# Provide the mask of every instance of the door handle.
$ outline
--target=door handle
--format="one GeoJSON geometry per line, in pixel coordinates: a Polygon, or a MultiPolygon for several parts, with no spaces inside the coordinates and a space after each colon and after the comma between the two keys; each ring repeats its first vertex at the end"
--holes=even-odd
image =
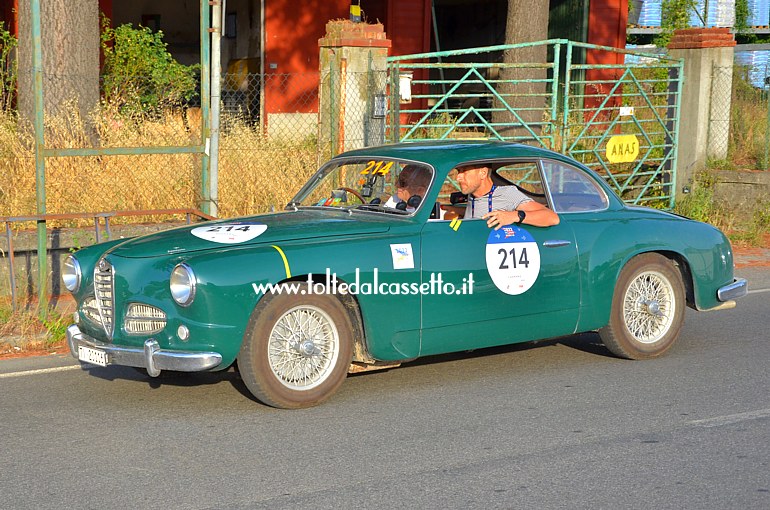
{"type": "Polygon", "coordinates": [[[544,242],[543,241],[543,246],[547,248],[552,248],[566,246],[571,244],[571,242],[567,240],[549,240],[544,242]]]}

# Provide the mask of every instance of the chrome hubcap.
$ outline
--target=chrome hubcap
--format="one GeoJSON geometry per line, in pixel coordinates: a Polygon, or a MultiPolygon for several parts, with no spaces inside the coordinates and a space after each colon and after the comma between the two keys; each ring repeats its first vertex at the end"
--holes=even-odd
{"type": "Polygon", "coordinates": [[[296,390],[309,390],[323,383],[330,375],[336,364],[339,353],[339,336],[335,325],[331,318],[322,309],[312,306],[299,306],[291,309],[278,319],[271,332],[268,347],[268,362],[274,374],[285,387],[296,390]]]}
{"type": "Polygon", "coordinates": [[[630,284],[625,295],[623,305],[623,315],[626,326],[633,337],[638,341],[645,344],[651,344],[661,340],[669,330],[673,322],[676,309],[676,305],[673,288],[669,280],[661,273],[650,271],[639,274],[630,284]]]}
{"type": "Polygon", "coordinates": [[[314,342],[311,340],[306,340],[298,343],[293,347],[301,354],[306,357],[309,357],[316,353],[316,348],[314,342]]]}
{"type": "Polygon", "coordinates": [[[661,316],[662,314],[660,310],[660,305],[657,301],[651,300],[645,300],[642,304],[643,309],[648,313],[652,315],[661,316]]]}

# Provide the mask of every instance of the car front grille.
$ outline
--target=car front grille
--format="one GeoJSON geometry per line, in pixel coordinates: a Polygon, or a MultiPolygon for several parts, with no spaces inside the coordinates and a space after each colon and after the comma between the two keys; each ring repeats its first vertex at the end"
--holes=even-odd
{"type": "Polygon", "coordinates": [[[114,321],[114,311],[115,307],[114,298],[114,273],[112,265],[105,259],[101,259],[96,266],[94,273],[94,289],[97,306],[102,325],[108,337],[112,339],[113,335],[114,321]]]}
{"type": "Polygon", "coordinates": [[[166,314],[161,310],[152,306],[140,303],[129,303],[127,310],[124,323],[125,330],[128,334],[135,335],[148,335],[160,332],[166,325],[166,314]]]}
{"type": "Polygon", "coordinates": [[[103,327],[101,316],[99,315],[99,311],[96,299],[92,297],[85,300],[82,305],[81,309],[83,313],[89,320],[98,325],[103,327]]]}

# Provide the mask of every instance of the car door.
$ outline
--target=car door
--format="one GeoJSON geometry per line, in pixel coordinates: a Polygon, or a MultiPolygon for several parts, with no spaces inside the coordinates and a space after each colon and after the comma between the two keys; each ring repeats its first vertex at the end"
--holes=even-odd
{"type": "Polygon", "coordinates": [[[541,227],[510,225],[497,230],[490,229],[484,220],[429,220],[423,228],[421,238],[421,279],[423,284],[431,283],[430,292],[421,294],[422,337],[420,355],[426,355],[545,338],[573,333],[577,324],[580,299],[580,285],[577,250],[573,231],[567,219],[561,218],[560,224],[552,227],[541,227]]]}

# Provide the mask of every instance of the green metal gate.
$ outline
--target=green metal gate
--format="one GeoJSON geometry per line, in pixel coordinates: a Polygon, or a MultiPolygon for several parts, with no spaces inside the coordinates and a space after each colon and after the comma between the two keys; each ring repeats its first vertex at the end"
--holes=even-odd
{"type": "Polygon", "coordinates": [[[392,57],[388,59],[391,97],[388,132],[390,141],[414,141],[428,139],[496,139],[538,145],[565,153],[594,169],[608,181],[625,201],[668,209],[673,208],[683,61],[656,55],[555,39],[540,42],[392,57]],[[544,57],[504,59],[504,52],[518,52],[536,56],[538,51],[544,57]]]}

